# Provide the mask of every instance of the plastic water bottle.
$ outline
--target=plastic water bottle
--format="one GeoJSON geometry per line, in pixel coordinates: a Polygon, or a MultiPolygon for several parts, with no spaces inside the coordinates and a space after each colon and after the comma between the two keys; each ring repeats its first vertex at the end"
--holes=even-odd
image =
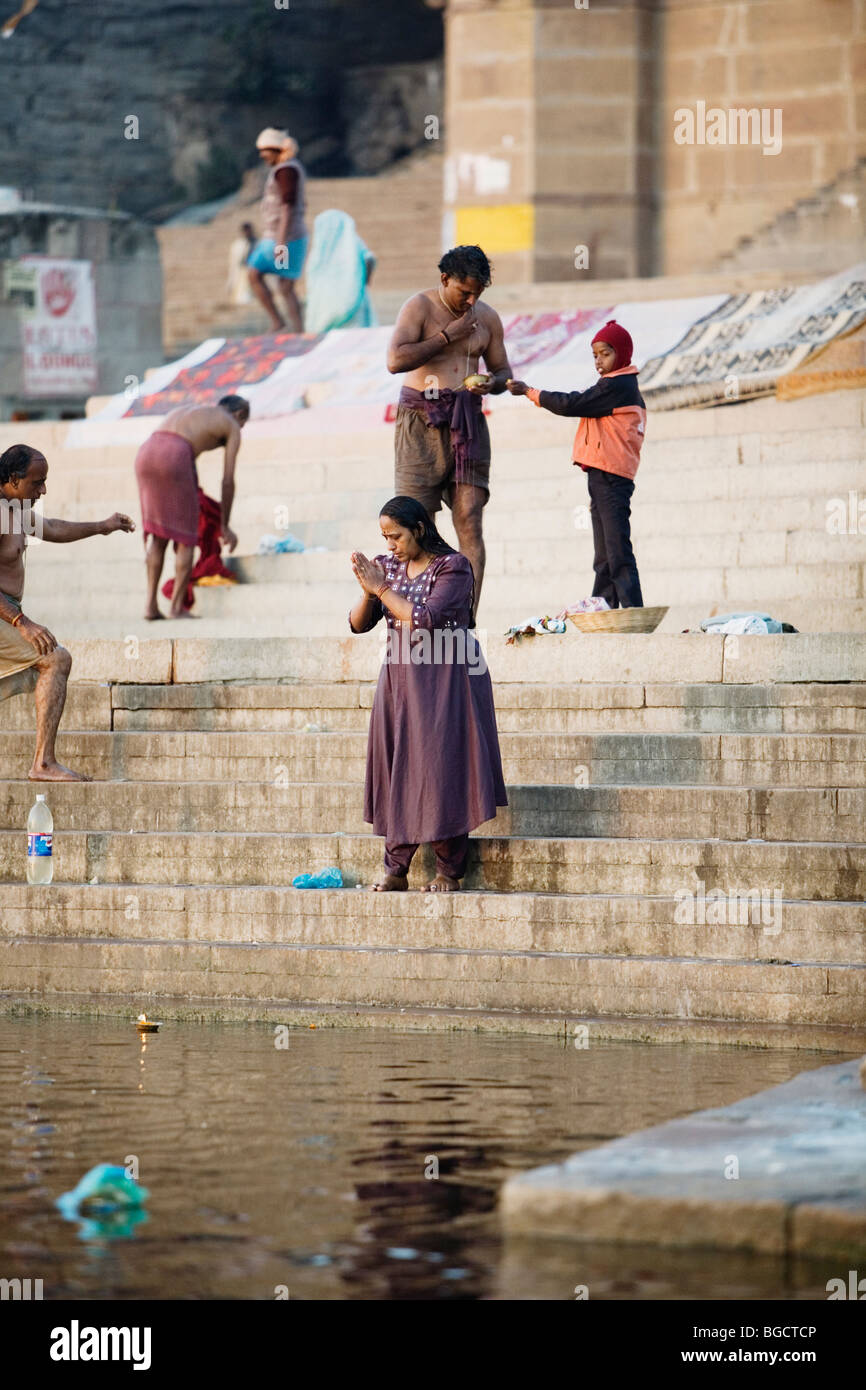
{"type": "Polygon", "coordinates": [[[53,876],[53,818],[44,794],[37,794],[35,803],[30,812],[27,825],[28,837],[27,880],[29,884],[51,884],[53,876]]]}

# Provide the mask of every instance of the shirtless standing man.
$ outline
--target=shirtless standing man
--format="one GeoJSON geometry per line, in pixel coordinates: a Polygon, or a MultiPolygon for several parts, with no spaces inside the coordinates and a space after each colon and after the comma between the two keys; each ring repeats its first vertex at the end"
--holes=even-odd
{"type": "Polygon", "coordinates": [[[390,373],[407,373],[400,395],[395,426],[395,494],[410,496],[421,502],[432,516],[441,508],[443,498],[450,507],[460,550],[470,559],[475,576],[476,611],[484,575],[485,555],[482,528],[482,510],[489,497],[490,439],[481,399],[487,393],[502,394],[511,375],[500,316],[479,300],[491,281],[491,266],[479,246],[460,246],[447,252],[439,263],[440,283],[434,288],[416,293],[401,308],[388,350],[387,365],[390,373]],[[464,388],[464,378],[477,373],[481,356],[487,368],[487,383],[464,388]]]}
{"type": "Polygon", "coordinates": [[[224,445],[224,465],[221,498],[222,536],[232,552],[238,539],[228,525],[235,492],[234,478],[242,428],[249,418],[249,403],[238,395],[224,396],[216,405],[179,407],[167,414],[160,429],[154,432],[138,451],[135,466],[141,504],[143,537],[146,545],[147,597],[144,617],[150,621],[164,617],[157,604],[157,593],[169,541],[175,542],[175,580],[169,616],[175,618],[191,617],[183,605],[197,541],[199,508],[196,460],[199,454],[224,445]]]}
{"type": "MultiPolygon", "coordinates": [[[[26,445],[13,445],[0,456],[0,700],[35,689],[37,735],[34,759],[28,777],[35,781],[88,781],[87,777],[56,762],[55,739],[65,703],[72,658],[48,629],[24,615],[21,604],[24,590],[27,535],[34,532],[24,522],[26,505],[35,503],[46,493],[47,461],[40,451],[26,445]]],[[[134,532],[135,524],[128,516],[117,513],[103,521],[79,523],[38,517],[43,541],[64,544],[96,535],[108,535],[116,531],[134,532]]]]}

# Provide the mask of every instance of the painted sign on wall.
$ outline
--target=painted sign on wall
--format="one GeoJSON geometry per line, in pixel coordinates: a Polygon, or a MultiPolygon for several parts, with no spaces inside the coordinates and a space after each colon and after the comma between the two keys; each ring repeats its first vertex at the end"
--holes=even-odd
{"type": "Polygon", "coordinates": [[[97,337],[92,265],[90,261],[31,256],[23,258],[16,264],[19,281],[33,273],[33,303],[19,302],[22,343],[22,388],[25,395],[33,397],[77,397],[96,391],[98,383],[97,337]]]}

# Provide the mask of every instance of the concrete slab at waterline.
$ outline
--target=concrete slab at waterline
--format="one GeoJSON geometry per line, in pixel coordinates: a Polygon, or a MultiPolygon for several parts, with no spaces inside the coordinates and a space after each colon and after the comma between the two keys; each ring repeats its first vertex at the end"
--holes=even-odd
{"type": "Polygon", "coordinates": [[[547,1235],[570,1241],[755,1250],[785,1255],[838,1256],[841,1261],[866,1259],[866,1091],[861,1083],[859,1059],[803,1073],[793,1080],[726,1107],[699,1112],[577,1154],[561,1164],[535,1169],[508,1180],[501,1193],[501,1213],[506,1230],[516,1235],[547,1235]]]}

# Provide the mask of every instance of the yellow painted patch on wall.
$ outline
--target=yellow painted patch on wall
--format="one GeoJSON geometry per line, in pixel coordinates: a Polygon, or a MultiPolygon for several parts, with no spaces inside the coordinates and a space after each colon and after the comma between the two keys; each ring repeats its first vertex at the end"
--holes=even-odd
{"type": "Polygon", "coordinates": [[[466,207],[456,208],[456,244],[478,244],[490,255],[531,250],[534,246],[534,207],[529,203],[509,205],[466,207]]]}

